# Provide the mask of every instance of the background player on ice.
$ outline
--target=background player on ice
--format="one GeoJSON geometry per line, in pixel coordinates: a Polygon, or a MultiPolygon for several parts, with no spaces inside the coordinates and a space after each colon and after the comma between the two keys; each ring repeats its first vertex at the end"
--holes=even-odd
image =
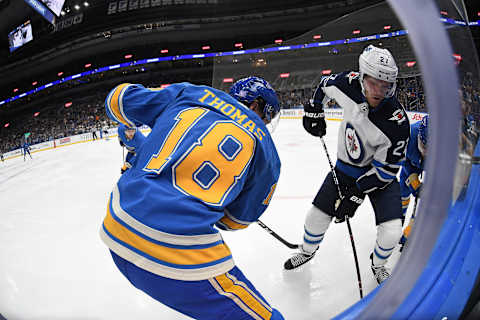
{"type": "Polygon", "coordinates": [[[122,124],[120,124],[118,128],[118,134],[119,142],[121,146],[127,148],[127,154],[124,160],[123,168],[122,166],[121,171],[122,174],[131,167],[134,162],[136,158],[136,150],[145,142],[145,137],[139,129],[135,127],[133,128],[129,128],[122,124]]]}
{"type": "Polygon", "coordinates": [[[236,81],[229,94],[207,86],[198,86],[187,83],[173,84],[162,90],[145,88],[141,85],[121,84],[112,90],[106,100],[106,110],[110,118],[129,127],[145,124],[153,129],[136,152],[136,159],[115,185],[108,204],[107,214],[100,231],[101,237],[110,250],[114,261],[118,268],[133,285],[160,302],[195,319],[283,319],[282,315],[266,301],[235,264],[230,251],[217,228],[228,230],[244,229],[259,218],[268,206],[280,174],[280,160],[266,124],[279,114],[280,108],[275,91],[265,80],[254,76],[236,81]]]}
{"type": "Polygon", "coordinates": [[[29,143],[25,141],[23,145],[22,144],[24,159],[25,162],[26,160],[26,155],[28,152],[28,156],[29,155],[31,159],[33,159],[30,152],[30,145],[29,143]]]}
{"type": "Polygon", "coordinates": [[[341,221],[347,216],[352,217],[367,194],[374,209],[377,228],[377,240],[371,255],[371,268],[376,279],[380,284],[390,276],[385,264],[402,235],[400,188],[396,176],[404,159],[409,136],[409,121],[403,108],[394,96],[398,71],[394,58],[388,50],[369,45],[359,57],[359,72],[345,72],[322,78],[314,94],[312,103],[305,106],[303,124],[306,131],[315,136],[324,136],[326,132],[326,123],[324,118],[323,105],[330,99],[334,99],[344,109],[344,118],[340,125],[338,140],[337,161],[335,167],[341,190],[344,197],[340,199],[331,171],[327,176],[313,201],[313,205],[307,214],[304,229],[304,235],[300,252],[286,261],[284,267],[288,269],[293,269],[311,260],[321,243],[333,217],[341,221]]]}
{"type": "MultiPolygon", "coordinates": [[[[418,197],[421,189],[422,183],[419,178],[423,171],[425,157],[427,148],[428,130],[428,114],[419,121],[411,125],[410,132],[410,138],[407,149],[405,162],[403,163],[400,174],[400,184],[402,204],[402,211],[403,215],[402,220],[402,225],[404,224],[408,207],[410,202],[410,197],[411,195],[416,198],[418,197]]],[[[404,230],[400,243],[401,244],[400,251],[402,251],[409,235],[415,219],[415,213],[414,211],[408,225],[404,230]]]]}

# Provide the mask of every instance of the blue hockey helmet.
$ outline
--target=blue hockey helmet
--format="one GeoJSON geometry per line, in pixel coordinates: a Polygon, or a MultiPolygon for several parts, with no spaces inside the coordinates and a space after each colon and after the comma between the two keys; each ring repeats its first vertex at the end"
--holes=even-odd
{"type": "Polygon", "coordinates": [[[428,115],[425,115],[422,119],[419,127],[419,131],[418,136],[424,147],[425,146],[427,145],[428,137],[428,115]]]}
{"type": "Polygon", "coordinates": [[[272,87],[267,81],[258,77],[252,76],[250,77],[244,78],[237,81],[231,87],[229,94],[237,100],[249,106],[256,99],[260,98],[264,101],[263,112],[263,118],[268,124],[280,111],[280,104],[274,89],[272,87]]]}

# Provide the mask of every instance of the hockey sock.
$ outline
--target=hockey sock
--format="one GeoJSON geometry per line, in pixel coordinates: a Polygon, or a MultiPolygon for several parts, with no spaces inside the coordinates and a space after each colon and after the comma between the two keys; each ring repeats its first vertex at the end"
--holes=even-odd
{"type": "Polygon", "coordinates": [[[307,214],[305,223],[304,228],[304,234],[302,246],[302,250],[306,253],[311,254],[315,252],[322,241],[325,233],[333,217],[331,217],[313,205],[309,210],[307,214]]]}
{"type": "Polygon", "coordinates": [[[374,248],[372,262],[376,266],[385,265],[393,250],[400,239],[402,234],[402,230],[401,219],[395,219],[379,224],[377,228],[377,240],[374,248]]]}

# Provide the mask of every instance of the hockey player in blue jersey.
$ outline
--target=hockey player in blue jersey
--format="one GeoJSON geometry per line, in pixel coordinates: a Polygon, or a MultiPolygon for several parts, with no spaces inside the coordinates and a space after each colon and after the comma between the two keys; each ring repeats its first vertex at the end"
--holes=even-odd
{"type": "Polygon", "coordinates": [[[174,84],[162,89],[150,89],[134,84],[121,84],[110,92],[105,103],[108,117],[128,127],[137,127],[144,124],[153,129],[142,145],[136,148],[136,159],[115,185],[108,204],[107,213],[100,230],[101,238],[108,247],[115,263],[124,276],[136,287],[165,305],[195,319],[283,319],[282,315],[268,303],[234,263],[230,250],[223,240],[219,230],[241,230],[258,219],[269,205],[280,174],[280,161],[272,139],[266,125],[279,115],[280,107],[275,91],[265,80],[254,76],[236,81],[229,94],[207,86],[198,86],[187,83],[174,84]]]}
{"type": "Polygon", "coordinates": [[[24,161],[26,161],[26,156],[28,152],[28,156],[29,155],[31,159],[33,159],[30,152],[30,144],[27,142],[25,142],[22,146],[23,149],[24,161]]]}
{"type": "Polygon", "coordinates": [[[387,260],[402,235],[400,188],[396,176],[404,159],[406,147],[409,139],[409,121],[402,106],[394,96],[398,70],[393,57],[389,51],[370,45],[362,53],[359,58],[359,72],[345,72],[322,78],[314,94],[311,104],[305,106],[303,124],[306,131],[315,136],[323,137],[326,132],[326,124],[324,116],[323,105],[332,98],[344,109],[344,118],[340,125],[338,136],[337,160],[335,170],[343,197],[339,196],[331,171],[327,176],[313,201],[313,205],[307,213],[302,244],[300,252],[286,261],[284,266],[287,270],[296,268],[312,259],[328,228],[333,217],[340,221],[345,220],[346,216],[352,217],[367,195],[374,209],[377,231],[377,239],[371,255],[371,267],[378,284],[389,278],[389,272],[385,267],[387,260]]]}
{"type": "Polygon", "coordinates": [[[131,167],[134,162],[136,158],[136,149],[140,147],[145,141],[145,137],[139,129],[135,127],[133,128],[126,127],[124,124],[120,124],[118,128],[118,134],[119,142],[121,146],[127,148],[127,154],[124,160],[123,168],[122,166],[121,171],[122,174],[131,167]]]}
{"type": "MultiPolygon", "coordinates": [[[[422,120],[411,125],[410,132],[410,138],[407,149],[406,158],[402,166],[400,174],[400,185],[402,204],[402,211],[403,215],[402,220],[402,225],[404,224],[406,212],[410,202],[410,196],[418,198],[422,183],[419,178],[423,171],[428,135],[428,114],[422,118],[422,120]]],[[[402,251],[409,235],[415,219],[415,212],[412,213],[408,226],[404,228],[403,234],[400,240],[400,251],[402,251]]]]}

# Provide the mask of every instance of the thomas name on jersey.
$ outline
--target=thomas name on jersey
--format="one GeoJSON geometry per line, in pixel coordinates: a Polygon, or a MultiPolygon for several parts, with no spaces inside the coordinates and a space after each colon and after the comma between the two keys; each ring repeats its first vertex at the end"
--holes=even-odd
{"type": "Polygon", "coordinates": [[[250,119],[244,123],[243,122],[247,119],[247,115],[241,112],[240,109],[231,104],[227,103],[223,100],[216,96],[214,93],[207,89],[204,89],[205,95],[197,100],[202,102],[214,107],[219,110],[224,114],[253,133],[261,142],[266,133],[260,128],[256,128],[256,124],[250,119]]]}

